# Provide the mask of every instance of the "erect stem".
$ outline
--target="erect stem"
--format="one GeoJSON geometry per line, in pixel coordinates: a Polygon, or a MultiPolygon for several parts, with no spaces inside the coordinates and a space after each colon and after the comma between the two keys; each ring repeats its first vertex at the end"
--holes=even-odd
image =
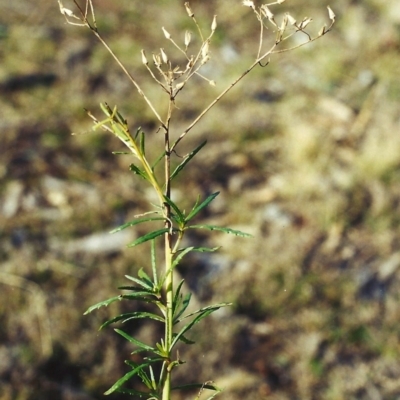
{"type": "MultiPolygon", "coordinates": [[[[165,226],[168,230],[165,234],[165,278],[166,306],[165,339],[165,347],[168,351],[168,358],[165,371],[166,375],[163,387],[162,400],[170,400],[171,384],[171,351],[170,351],[173,338],[173,281],[172,262],[173,258],[172,241],[172,232],[171,209],[170,205],[168,203],[164,202],[163,206],[166,219],[165,226]]],[[[164,141],[165,151],[164,165],[165,179],[165,196],[169,198],[171,194],[170,165],[170,158],[171,154],[170,145],[170,121],[173,103],[172,98],[169,103],[169,106],[167,118],[165,125],[165,137],[164,141]]]]}

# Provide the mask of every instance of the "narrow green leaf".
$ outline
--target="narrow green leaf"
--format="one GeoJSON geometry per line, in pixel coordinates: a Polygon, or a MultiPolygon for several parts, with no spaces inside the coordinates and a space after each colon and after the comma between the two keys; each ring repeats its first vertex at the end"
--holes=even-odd
{"type": "Polygon", "coordinates": [[[178,165],[171,175],[170,180],[174,179],[179,173],[194,156],[200,151],[202,147],[204,147],[207,142],[208,141],[204,141],[190,153],[186,156],[182,162],[178,165]]]}
{"type": "Polygon", "coordinates": [[[145,351],[149,351],[154,352],[156,351],[156,349],[134,338],[129,335],[123,331],[119,329],[114,329],[115,331],[116,332],[122,336],[130,342],[134,344],[145,351]]]}
{"type": "Polygon", "coordinates": [[[193,314],[199,313],[191,322],[184,326],[178,334],[177,334],[172,342],[169,350],[171,351],[172,349],[185,333],[189,330],[196,324],[209,315],[219,309],[222,305],[217,305],[213,306],[210,306],[200,310],[185,317],[183,318],[187,318],[190,315],[195,315],[193,314]]]}
{"type": "Polygon", "coordinates": [[[151,380],[150,383],[153,390],[157,390],[157,384],[155,380],[154,372],[152,367],[150,364],[149,368],[150,376],[151,380]]]}
{"type": "Polygon", "coordinates": [[[173,261],[172,266],[171,264],[171,269],[174,269],[180,262],[183,257],[188,253],[194,249],[194,247],[188,247],[179,252],[179,253],[175,258],[173,261]]]}
{"type": "Polygon", "coordinates": [[[84,313],[84,315],[86,315],[90,313],[96,309],[98,309],[104,306],[106,306],[106,307],[110,304],[118,300],[120,300],[122,299],[121,295],[114,297],[100,302],[88,308],[84,313]]]}
{"type": "Polygon", "coordinates": [[[126,125],[127,127],[127,121],[120,113],[117,109],[117,106],[115,106],[114,111],[114,120],[122,125],[126,125]]]}
{"type": "Polygon", "coordinates": [[[130,164],[129,169],[136,174],[142,177],[143,179],[148,180],[148,177],[145,171],[141,169],[134,164],[132,164],[134,163],[130,164]]]}
{"type": "Polygon", "coordinates": [[[205,311],[212,310],[212,313],[220,308],[230,306],[233,304],[231,303],[218,303],[216,304],[204,307],[187,315],[183,317],[180,321],[185,319],[187,318],[203,312],[205,311]]]}
{"type": "Polygon", "coordinates": [[[215,192],[209,196],[200,204],[194,207],[185,220],[187,222],[193,218],[195,216],[204,208],[216,198],[219,194],[219,192],[215,192]]]}
{"type": "Polygon", "coordinates": [[[182,302],[182,306],[178,312],[174,316],[173,324],[175,325],[176,324],[181,321],[179,319],[183,313],[184,313],[188,306],[189,306],[192,294],[190,293],[189,293],[185,295],[182,302]]]}
{"type": "Polygon", "coordinates": [[[179,208],[171,199],[166,196],[164,196],[164,199],[167,204],[173,209],[176,215],[178,224],[181,226],[183,225],[185,221],[185,217],[184,215],[179,208]]]}
{"type": "MultiPolygon", "coordinates": [[[[153,369],[151,364],[159,363],[164,361],[164,359],[159,357],[154,358],[148,357],[143,358],[145,359],[148,364],[148,365],[150,376],[142,369],[138,374],[147,387],[151,390],[155,390],[157,389],[157,385],[155,380],[154,375],[153,369]]],[[[130,360],[125,360],[125,363],[131,367],[133,369],[140,365],[130,360]]]]}
{"type": "Polygon", "coordinates": [[[155,320],[163,323],[165,322],[164,318],[156,314],[147,312],[138,312],[138,315],[129,317],[122,321],[122,323],[125,323],[130,320],[134,319],[147,318],[155,320]]]}
{"type": "Polygon", "coordinates": [[[192,250],[192,247],[190,247],[182,250],[174,260],[171,266],[166,272],[163,276],[163,277],[160,283],[162,286],[164,283],[166,278],[171,271],[178,265],[180,261],[184,256],[186,254],[192,250]]]}
{"type": "Polygon", "coordinates": [[[135,134],[134,140],[136,141],[138,137],[141,132],[141,127],[138,127],[135,134]]]}
{"type": "Polygon", "coordinates": [[[140,270],[139,272],[139,278],[136,278],[129,275],[125,275],[126,278],[138,284],[142,287],[147,289],[152,292],[153,292],[153,283],[147,275],[146,278],[142,278],[140,275],[140,270]]]}
{"type": "Polygon", "coordinates": [[[101,325],[100,330],[107,326],[119,321],[122,321],[122,323],[125,323],[130,320],[133,319],[149,318],[155,320],[162,322],[165,322],[164,318],[158,315],[152,313],[146,312],[142,312],[138,311],[140,312],[125,313],[111,319],[105,322],[101,325]]]}
{"type": "Polygon", "coordinates": [[[181,293],[180,292],[182,288],[184,282],[183,278],[179,283],[175,291],[175,293],[172,305],[172,309],[173,315],[180,305],[182,297],[181,293]]]}
{"type": "Polygon", "coordinates": [[[191,345],[196,343],[196,342],[191,340],[187,338],[183,335],[181,335],[179,340],[188,345],[191,345]]]}
{"type": "Polygon", "coordinates": [[[234,230],[234,229],[204,224],[200,224],[202,225],[192,225],[187,227],[187,229],[195,229],[193,228],[202,229],[215,230],[225,232],[223,233],[233,234],[237,236],[244,237],[253,237],[253,235],[237,230],[234,230]]]}
{"type": "Polygon", "coordinates": [[[207,383],[208,384],[202,383],[194,383],[192,384],[188,384],[176,386],[171,388],[171,390],[175,390],[188,389],[198,388],[202,389],[202,388],[211,390],[220,391],[222,390],[215,385],[207,383]]]}
{"type": "Polygon", "coordinates": [[[155,221],[165,221],[165,218],[159,217],[152,217],[148,218],[136,219],[126,223],[110,231],[110,233],[115,233],[132,226],[137,225],[144,222],[155,221]]]}
{"type": "MultiPolygon", "coordinates": [[[[146,386],[148,389],[153,390],[152,384],[150,379],[146,372],[145,373],[144,369],[140,369],[142,370],[138,371],[138,375],[142,381],[146,386]]],[[[130,360],[125,360],[125,363],[131,367],[133,369],[137,368],[140,365],[130,360]]],[[[151,366],[148,367],[151,368],[151,366]]]]}
{"type": "Polygon", "coordinates": [[[184,283],[184,279],[182,279],[179,283],[175,292],[172,308],[173,314],[174,314],[181,304],[182,303],[183,295],[181,292],[184,283]]]}
{"type": "Polygon", "coordinates": [[[170,230],[168,228],[164,228],[159,230],[153,231],[145,235],[140,237],[134,241],[127,245],[129,246],[126,247],[133,247],[153,239],[164,234],[170,230]]]}
{"type": "Polygon", "coordinates": [[[168,356],[168,352],[166,351],[163,339],[161,339],[161,343],[156,343],[156,346],[158,351],[153,351],[157,354],[158,354],[163,357],[167,358],[168,356]]]}
{"type": "Polygon", "coordinates": [[[148,366],[149,365],[145,363],[140,365],[131,371],[126,374],[121,378],[109,389],[103,394],[108,395],[114,392],[119,389],[122,385],[134,376],[137,375],[140,370],[148,366]]]}
{"type": "Polygon", "coordinates": [[[119,286],[118,289],[121,290],[128,290],[134,292],[140,292],[138,291],[146,292],[150,295],[155,295],[155,292],[151,289],[144,289],[143,287],[131,286],[119,286]]]}
{"type": "Polygon", "coordinates": [[[142,130],[140,133],[140,150],[142,155],[144,156],[145,154],[145,134],[142,130]]]}
{"type": "Polygon", "coordinates": [[[204,247],[193,247],[192,251],[203,252],[214,252],[220,249],[222,247],[220,246],[212,248],[204,247]]]}
{"type": "Polygon", "coordinates": [[[145,282],[146,282],[152,287],[154,286],[152,281],[151,279],[143,269],[144,268],[140,268],[140,270],[138,272],[138,276],[145,282]]]}
{"type": "Polygon", "coordinates": [[[106,116],[111,117],[113,113],[113,112],[107,103],[106,102],[104,103],[100,103],[100,107],[106,116]]]}
{"type": "Polygon", "coordinates": [[[152,270],[154,282],[155,287],[158,287],[158,277],[156,265],[156,253],[155,244],[155,240],[152,240],[151,243],[151,260],[152,270]]]}
{"type": "Polygon", "coordinates": [[[127,294],[119,295],[123,299],[132,300],[143,301],[156,304],[159,302],[159,298],[160,296],[156,293],[151,293],[148,291],[144,291],[142,292],[138,292],[127,294]],[[148,296],[154,296],[156,299],[149,298],[148,296]]]}
{"type": "Polygon", "coordinates": [[[117,122],[114,121],[116,120],[111,120],[110,123],[112,129],[114,134],[122,141],[125,143],[129,143],[129,140],[128,131],[127,127],[117,122]]]}

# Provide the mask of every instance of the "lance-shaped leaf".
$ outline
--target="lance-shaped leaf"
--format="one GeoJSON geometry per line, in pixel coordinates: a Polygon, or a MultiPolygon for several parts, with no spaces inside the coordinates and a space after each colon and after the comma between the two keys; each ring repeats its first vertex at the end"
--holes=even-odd
{"type": "Polygon", "coordinates": [[[151,245],[151,260],[152,270],[154,282],[155,287],[159,288],[158,277],[158,275],[156,265],[156,257],[155,240],[152,240],[151,245]]]}
{"type": "Polygon", "coordinates": [[[201,229],[214,230],[221,231],[225,233],[231,234],[242,237],[253,237],[253,235],[237,230],[232,229],[213,225],[202,224],[200,225],[193,225],[186,227],[186,229],[190,229],[194,228],[201,229]]]}
{"type": "Polygon", "coordinates": [[[144,288],[148,289],[148,290],[153,292],[154,285],[150,278],[146,275],[144,276],[142,275],[141,277],[141,274],[142,268],[139,272],[139,278],[136,278],[129,275],[125,275],[126,278],[138,284],[144,288]]]}
{"type": "MultiPolygon", "coordinates": [[[[151,390],[156,390],[157,388],[157,384],[155,380],[153,369],[151,365],[149,365],[150,378],[149,376],[143,369],[138,372],[138,376],[142,379],[143,383],[151,390]]],[[[156,363],[164,361],[164,359],[159,357],[155,358],[146,357],[146,362],[151,363],[156,363]]],[[[125,360],[125,363],[131,367],[133,369],[134,369],[140,365],[130,360],[125,360]]],[[[150,394],[146,393],[147,397],[150,394]]]]}
{"type": "Polygon", "coordinates": [[[140,268],[139,272],[138,270],[138,275],[140,279],[144,282],[145,282],[153,287],[154,287],[154,285],[151,279],[144,270],[143,268],[140,268]]]}
{"type": "Polygon", "coordinates": [[[164,318],[158,315],[151,313],[138,311],[140,312],[125,313],[111,319],[105,322],[101,325],[100,330],[109,325],[119,321],[122,321],[122,323],[125,323],[130,320],[135,319],[149,318],[157,321],[164,322],[164,318]]]}
{"type": "Polygon", "coordinates": [[[222,247],[220,246],[212,248],[204,247],[193,247],[192,251],[203,252],[214,252],[220,249],[222,247]]]}
{"type": "Polygon", "coordinates": [[[192,294],[191,293],[187,293],[183,299],[181,303],[182,304],[180,308],[176,313],[174,316],[174,320],[173,321],[174,325],[178,323],[180,320],[181,315],[184,313],[188,306],[189,306],[192,294]]]}
{"type": "Polygon", "coordinates": [[[129,169],[133,172],[141,177],[146,180],[148,180],[148,177],[145,171],[141,169],[134,164],[130,164],[129,169]]]}
{"type": "Polygon", "coordinates": [[[139,373],[139,371],[145,368],[150,364],[148,363],[143,363],[131,371],[126,374],[121,378],[109,389],[103,394],[108,395],[120,389],[123,384],[139,373]]]}
{"type": "Polygon", "coordinates": [[[175,294],[173,300],[172,307],[172,309],[173,315],[178,307],[179,308],[183,295],[180,293],[184,282],[183,278],[179,283],[175,291],[175,294]]]}
{"type": "Polygon", "coordinates": [[[173,269],[179,264],[181,260],[187,253],[191,252],[194,248],[195,247],[188,247],[179,252],[179,253],[175,258],[173,261],[172,266],[171,264],[171,269],[173,269]]]}
{"type": "Polygon", "coordinates": [[[127,285],[122,286],[118,287],[119,290],[125,290],[137,293],[138,292],[142,292],[146,293],[150,295],[158,296],[158,293],[154,293],[156,292],[152,289],[146,289],[142,287],[133,286],[127,285]]]}
{"type": "Polygon", "coordinates": [[[115,333],[116,332],[122,336],[131,343],[135,344],[137,346],[144,351],[156,352],[156,350],[155,348],[144,343],[132,337],[123,331],[119,329],[114,329],[115,333]]]}
{"type": "Polygon", "coordinates": [[[183,319],[193,315],[198,314],[191,322],[184,326],[181,330],[174,338],[172,342],[169,350],[171,351],[172,349],[180,339],[182,335],[183,335],[189,330],[196,324],[206,317],[220,308],[231,304],[227,303],[221,303],[215,305],[206,307],[199,310],[184,317],[183,319]]]}
{"type": "Polygon", "coordinates": [[[190,153],[186,156],[182,162],[178,165],[171,175],[170,180],[174,179],[179,173],[194,156],[204,147],[207,142],[208,141],[204,141],[190,153]]]}
{"type": "Polygon", "coordinates": [[[168,228],[164,228],[159,230],[153,231],[145,235],[140,237],[134,241],[127,245],[129,246],[126,247],[133,247],[153,239],[166,233],[166,232],[170,232],[168,228]]]}
{"type": "Polygon", "coordinates": [[[164,199],[167,204],[172,208],[175,213],[176,219],[180,227],[184,227],[183,226],[185,222],[185,217],[184,215],[176,204],[171,199],[166,196],[164,196],[164,199]]]}
{"type": "Polygon", "coordinates": [[[206,198],[201,204],[197,205],[197,201],[195,206],[188,215],[185,220],[187,222],[197,215],[198,213],[210,203],[218,196],[220,192],[215,192],[206,198]]]}
{"type": "Polygon", "coordinates": [[[160,294],[149,291],[145,291],[145,290],[140,292],[140,291],[128,294],[124,294],[119,296],[123,299],[141,301],[157,304],[159,303],[160,294]],[[152,296],[156,298],[155,299],[151,298],[152,296]]]}
{"type": "MultiPolygon", "coordinates": [[[[194,341],[189,339],[183,335],[181,335],[179,339],[179,340],[188,345],[191,345],[197,343],[194,341]]],[[[176,334],[173,336],[174,337],[176,334]]]]}
{"type": "Polygon", "coordinates": [[[162,280],[161,281],[161,285],[163,285],[165,281],[166,278],[169,274],[179,263],[182,258],[189,252],[193,250],[193,247],[189,247],[184,249],[175,257],[172,264],[170,267],[163,276],[162,280]]]}
{"type": "Polygon", "coordinates": [[[126,223],[110,231],[110,233],[115,233],[132,226],[140,224],[145,222],[154,221],[165,221],[165,218],[161,217],[152,217],[148,218],[136,219],[126,223]]]}
{"type": "Polygon", "coordinates": [[[179,322],[194,315],[199,314],[205,311],[211,310],[215,311],[219,309],[220,308],[230,306],[233,304],[231,303],[218,303],[216,304],[204,307],[198,310],[186,315],[177,322],[179,322]]]}
{"type": "Polygon", "coordinates": [[[100,302],[88,308],[84,313],[84,315],[86,315],[97,309],[98,309],[104,306],[106,307],[110,304],[118,300],[122,300],[122,299],[121,295],[114,297],[100,302]]]}
{"type": "Polygon", "coordinates": [[[142,130],[140,133],[140,150],[142,155],[145,156],[145,134],[142,130]]]}
{"type": "Polygon", "coordinates": [[[214,390],[220,392],[221,390],[221,388],[220,388],[215,385],[211,383],[191,383],[193,384],[188,384],[171,387],[173,388],[170,390],[195,389],[193,388],[202,389],[214,390]]]}

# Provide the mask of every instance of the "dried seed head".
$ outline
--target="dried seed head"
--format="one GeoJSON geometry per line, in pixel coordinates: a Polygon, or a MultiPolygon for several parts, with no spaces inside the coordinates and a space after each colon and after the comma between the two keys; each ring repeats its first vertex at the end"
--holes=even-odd
{"type": "Polygon", "coordinates": [[[210,59],[209,55],[206,55],[206,56],[202,58],[201,63],[201,65],[203,65],[209,61],[210,59]]]}
{"type": "Polygon", "coordinates": [[[180,82],[182,83],[178,83],[175,87],[176,90],[178,90],[182,89],[185,84],[185,82],[180,82]]]}
{"type": "Polygon", "coordinates": [[[285,14],[283,19],[281,25],[279,29],[282,34],[286,29],[288,22],[288,18],[287,14],[285,14]]]}
{"type": "Polygon", "coordinates": [[[306,28],[306,27],[312,20],[313,19],[306,17],[308,18],[306,18],[302,21],[300,25],[300,29],[302,29],[306,28]]]}
{"type": "Polygon", "coordinates": [[[216,86],[216,82],[214,80],[210,80],[209,83],[210,85],[215,87],[216,86]]]}
{"type": "Polygon", "coordinates": [[[212,32],[214,32],[216,30],[217,26],[217,22],[216,17],[218,16],[214,15],[211,27],[212,32]]]}
{"type": "Polygon", "coordinates": [[[184,42],[186,47],[188,47],[190,43],[191,39],[191,33],[188,31],[185,32],[185,37],[184,42]]]}
{"type": "Polygon", "coordinates": [[[191,8],[189,4],[189,2],[185,2],[184,5],[186,9],[188,16],[192,18],[193,16],[194,18],[194,13],[191,8]]]}
{"type": "Polygon", "coordinates": [[[201,50],[202,55],[202,59],[204,59],[208,56],[209,48],[209,43],[210,42],[206,41],[203,46],[201,50]]]}
{"type": "Polygon", "coordinates": [[[161,66],[161,59],[160,55],[154,54],[153,52],[153,60],[155,64],[157,67],[161,66]]]}
{"type": "Polygon", "coordinates": [[[270,21],[274,19],[274,15],[273,14],[269,9],[267,5],[262,5],[261,8],[265,15],[270,21]]]}
{"type": "Polygon", "coordinates": [[[74,13],[70,10],[63,7],[64,8],[60,9],[61,13],[67,16],[71,17],[75,17],[74,13]]]}
{"type": "Polygon", "coordinates": [[[168,32],[163,26],[162,29],[162,30],[165,36],[168,40],[172,37],[171,36],[168,32]]]}
{"type": "Polygon", "coordinates": [[[161,57],[164,63],[167,64],[168,62],[168,58],[165,52],[161,47],[160,50],[161,57]]]}
{"type": "Polygon", "coordinates": [[[296,25],[296,21],[288,12],[286,15],[288,19],[288,22],[292,25],[296,25]]]}
{"type": "Polygon", "coordinates": [[[254,2],[252,1],[247,0],[243,0],[243,5],[246,6],[251,7],[254,11],[255,7],[254,2]]]}
{"type": "Polygon", "coordinates": [[[145,54],[145,52],[143,49],[141,50],[142,62],[145,66],[146,65],[148,64],[148,61],[145,54]]]}
{"type": "Polygon", "coordinates": [[[319,36],[323,36],[326,32],[326,25],[325,25],[319,30],[318,35],[319,36]]]}
{"type": "Polygon", "coordinates": [[[186,66],[186,70],[187,70],[193,67],[193,56],[191,56],[186,66]]]}
{"type": "Polygon", "coordinates": [[[77,18],[72,11],[64,7],[61,1],[62,0],[58,0],[59,6],[59,7],[61,14],[65,15],[65,16],[77,18]]]}
{"type": "Polygon", "coordinates": [[[335,20],[336,15],[335,14],[329,6],[327,6],[328,11],[329,15],[329,17],[332,21],[336,21],[335,20]]]}

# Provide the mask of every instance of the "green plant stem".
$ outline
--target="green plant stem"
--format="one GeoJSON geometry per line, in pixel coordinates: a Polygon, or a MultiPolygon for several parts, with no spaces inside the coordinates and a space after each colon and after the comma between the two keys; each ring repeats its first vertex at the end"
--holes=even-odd
{"type": "Polygon", "coordinates": [[[167,365],[165,371],[166,375],[163,387],[162,400],[170,400],[171,384],[171,373],[172,371],[170,367],[171,357],[170,350],[172,342],[173,324],[173,310],[172,306],[173,302],[173,282],[172,263],[171,234],[167,233],[165,237],[166,265],[166,269],[167,273],[165,281],[166,295],[166,312],[165,335],[165,347],[168,352],[168,356],[167,365]]]}
{"type": "MultiPolygon", "coordinates": [[[[164,211],[166,219],[165,226],[168,230],[165,235],[165,270],[166,276],[165,281],[166,303],[165,343],[165,348],[167,352],[167,365],[165,371],[166,375],[163,387],[162,400],[170,400],[171,384],[171,346],[173,338],[173,278],[172,263],[173,259],[172,240],[172,232],[171,209],[170,205],[164,201],[164,211]]],[[[170,199],[171,191],[171,175],[170,144],[169,127],[172,108],[172,101],[170,101],[165,126],[165,137],[164,141],[165,151],[164,167],[165,171],[165,195],[170,199]]]]}

